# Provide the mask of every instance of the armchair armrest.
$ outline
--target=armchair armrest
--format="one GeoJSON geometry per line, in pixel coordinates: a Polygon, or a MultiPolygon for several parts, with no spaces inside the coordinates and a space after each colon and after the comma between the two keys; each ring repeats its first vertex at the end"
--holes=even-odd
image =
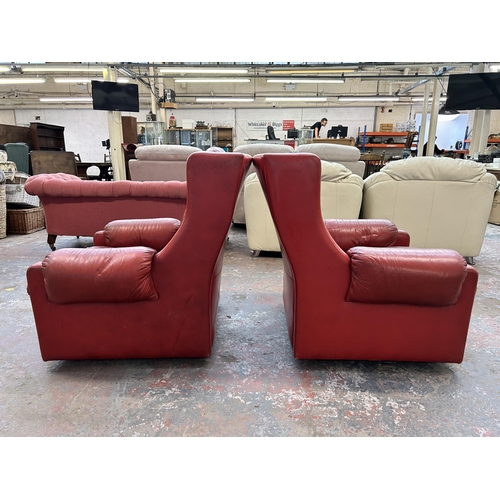
{"type": "Polygon", "coordinates": [[[151,272],[152,259],[156,253],[155,249],[137,246],[128,248],[111,248],[95,247],[83,249],[61,249],[46,256],[41,265],[45,287],[49,301],[58,304],[80,303],[119,302],[133,302],[151,300],[157,300],[158,296],[152,279],[151,272]]]}
{"type": "Polygon", "coordinates": [[[113,221],[107,224],[103,230],[94,234],[94,245],[112,247],[126,247],[143,246],[152,248],[158,251],[162,250],[174,236],[179,228],[181,223],[178,219],[168,218],[156,218],[152,219],[134,219],[113,221]]]}
{"type": "Polygon", "coordinates": [[[346,251],[353,247],[360,246],[375,247],[406,246],[409,244],[409,237],[408,233],[398,230],[394,223],[387,220],[377,219],[324,219],[325,226],[331,236],[342,250],[346,251]]]}
{"type": "Polygon", "coordinates": [[[351,281],[346,301],[385,304],[406,304],[444,307],[454,305],[457,301],[467,273],[467,264],[461,255],[452,250],[443,249],[385,248],[354,247],[347,251],[351,261],[351,281]]]}

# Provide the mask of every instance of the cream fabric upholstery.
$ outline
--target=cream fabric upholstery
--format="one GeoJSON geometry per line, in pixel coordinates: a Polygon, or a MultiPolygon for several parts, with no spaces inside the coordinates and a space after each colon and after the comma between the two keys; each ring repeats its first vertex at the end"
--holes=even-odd
{"type": "Polygon", "coordinates": [[[465,257],[474,257],[479,255],[484,237],[497,181],[494,175],[487,173],[483,165],[469,160],[454,159],[443,157],[417,157],[390,162],[378,172],[365,179],[361,214],[361,218],[374,219],[387,219],[395,223],[398,228],[410,233],[410,246],[424,248],[446,248],[455,250],[465,257]]]}
{"type": "MultiPolygon", "coordinates": [[[[278,153],[282,154],[287,153],[293,153],[294,151],[293,147],[287,145],[277,144],[256,143],[254,144],[249,144],[237,146],[234,150],[234,152],[238,152],[250,155],[251,156],[255,156],[259,154],[270,153],[278,153]]],[[[244,185],[242,185],[238,199],[236,204],[232,222],[238,224],[245,224],[246,222],[245,218],[244,199],[244,185]]],[[[256,171],[252,162],[247,173],[247,177],[256,171]]]]}
{"type": "MultiPolygon", "coordinates": [[[[359,176],[352,174],[350,170],[339,163],[327,162],[322,160],[321,195],[321,208],[324,219],[357,219],[361,208],[363,185],[363,180],[359,176]]],[[[244,182],[244,203],[248,246],[253,252],[266,251],[281,251],[275,228],[263,191],[256,173],[251,173],[244,182]]],[[[296,203],[302,203],[299,198],[296,203]]]]}
{"type": "Polygon", "coordinates": [[[201,149],[192,146],[172,145],[147,145],[145,146],[139,146],[135,151],[135,159],[129,160],[129,166],[130,176],[132,181],[169,181],[171,180],[186,181],[186,165],[187,159],[192,153],[201,151],[201,149]]]}
{"type": "Polygon", "coordinates": [[[312,153],[317,155],[322,160],[339,163],[345,166],[353,173],[363,178],[365,167],[364,161],[360,161],[360,152],[357,147],[337,144],[319,143],[314,144],[306,144],[298,146],[295,151],[302,153],[312,153]]]}

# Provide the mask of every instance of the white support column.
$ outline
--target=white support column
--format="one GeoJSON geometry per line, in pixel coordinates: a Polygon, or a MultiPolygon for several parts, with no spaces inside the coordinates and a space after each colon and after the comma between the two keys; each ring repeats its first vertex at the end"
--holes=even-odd
{"type": "MultiPolygon", "coordinates": [[[[473,158],[477,154],[483,153],[487,146],[487,140],[489,132],[491,112],[490,110],[475,110],[474,116],[471,141],[469,147],[469,155],[473,158]]],[[[475,73],[485,72],[488,71],[484,63],[473,65],[472,72],[475,73]]]]}
{"type": "Polygon", "coordinates": [[[435,77],[433,85],[433,99],[431,107],[431,113],[427,145],[426,156],[433,156],[434,150],[437,127],[438,117],[440,98],[440,93],[438,87],[438,81],[435,77]]]}
{"type": "MultiPolygon", "coordinates": [[[[110,144],[110,154],[113,171],[113,180],[126,180],[125,158],[122,145],[123,141],[123,134],[121,112],[117,111],[108,111],[107,113],[110,144]]],[[[117,82],[117,71],[115,67],[110,66],[103,72],[105,80],[117,82]]]]}
{"type": "MultiPolygon", "coordinates": [[[[430,90],[430,81],[426,81],[424,88],[424,98],[422,111],[421,124],[418,140],[417,156],[422,156],[423,152],[423,146],[425,145],[427,128],[427,124],[428,106],[430,90]]],[[[427,73],[429,76],[431,73],[431,68],[428,68],[427,73]]]]}

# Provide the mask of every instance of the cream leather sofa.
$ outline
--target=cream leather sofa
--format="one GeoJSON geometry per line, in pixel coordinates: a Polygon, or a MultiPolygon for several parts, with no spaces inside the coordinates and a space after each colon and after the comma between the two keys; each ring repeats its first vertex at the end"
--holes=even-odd
{"type": "Polygon", "coordinates": [[[192,146],[172,145],[146,145],[137,147],[135,151],[135,159],[129,160],[129,164],[130,177],[132,181],[169,181],[173,180],[186,181],[186,163],[188,158],[192,153],[201,151],[201,149],[192,146]]]}
{"type": "MultiPolygon", "coordinates": [[[[321,182],[321,209],[324,219],[358,219],[362,201],[363,183],[362,178],[354,174],[346,167],[340,164],[321,160],[322,171],[321,182]]],[[[248,175],[244,182],[244,203],[248,244],[253,256],[258,256],[261,251],[281,251],[275,228],[263,191],[256,173],[248,175]]],[[[299,198],[296,203],[302,203],[299,198]]]]}
{"type": "Polygon", "coordinates": [[[339,163],[345,166],[353,173],[363,178],[365,167],[365,163],[360,160],[360,152],[358,148],[353,146],[335,144],[321,143],[317,143],[315,144],[306,144],[298,146],[295,150],[296,152],[307,153],[311,153],[315,154],[322,160],[339,163]]]}
{"type": "MultiPolygon", "coordinates": [[[[281,154],[294,152],[294,148],[288,145],[276,144],[257,143],[255,144],[247,144],[238,146],[233,150],[236,152],[247,154],[251,156],[255,156],[259,154],[270,153],[279,153],[281,154]]],[[[244,204],[244,185],[242,185],[238,199],[236,204],[232,222],[238,224],[245,224],[246,222],[244,204]]],[[[252,162],[247,173],[247,177],[256,172],[252,162]]]]}
{"type": "Polygon", "coordinates": [[[479,255],[484,237],[497,181],[494,175],[488,173],[482,164],[473,161],[440,157],[417,157],[390,162],[378,172],[365,179],[361,217],[367,219],[387,219],[395,223],[398,228],[407,231],[410,235],[410,246],[424,248],[446,248],[455,250],[465,257],[469,263],[473,263],[473,257],[479,255]]]}

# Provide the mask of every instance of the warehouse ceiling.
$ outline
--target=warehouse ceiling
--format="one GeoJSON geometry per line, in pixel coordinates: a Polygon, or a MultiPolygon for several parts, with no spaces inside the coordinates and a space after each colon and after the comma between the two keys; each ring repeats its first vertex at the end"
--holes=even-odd
{"type": "Polygon", "coordinates": [[[447,81],[450,74],[500,70],[500,63],[490,62],[443,62],[207,62],[157,62],[153,63],[133,62],[84,62],[50,63],[0,62],[0,109],[37,108],[92,108],[90,80],[95,79],[115,79],[139,84],[141,109],[150,109],[163,100],[168,90],[174,91],[177,108],[233,108],[366,106],[368,101],[358,101],[353,98],[372,98],[368,105],[391,106],[414,104],[423,97],[426,87],[442,96],[446,95],[447,81]]]}

